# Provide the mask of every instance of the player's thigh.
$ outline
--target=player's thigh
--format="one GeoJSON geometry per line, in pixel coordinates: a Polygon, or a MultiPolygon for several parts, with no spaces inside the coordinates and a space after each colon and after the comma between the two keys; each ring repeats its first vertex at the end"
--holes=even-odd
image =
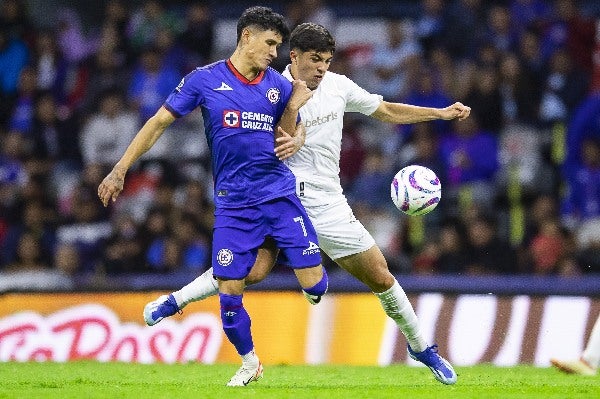
{"type": "Polygon", "coordinates": [[[270,272],[275,264],[279,250],[276,247],[274,242],[269,236],[258,250],[256,261],[246,279],[246,284],[248,285],[255,284],[263,280],[270,272]]]}
{"type": "Polygon", "coordinates": [[[225,280],[243,280],[249,273],[256,261],[259,247],[263,244],[265,235],[264,223],[259,212],[253,213],[249,212],[241,213],[226,210],[224,213],[215,213],[215,222],[213,232],[212,259],[213,272],[216,277],[225,280]]]}
{"type": "Polygon", "coordinates": [[[269,220],[270,233],[276,245],[280,250],[278,262],[283,265],[290,267],[294,269],[299,269],[316,266],[321,264],[321,258],[317,235],[313,225],[304,208],[297,197],[294,195],[290,195],[267,204],[264,208],[265,214],[272,215],[269,220]]]}
{"type": "Polygon", "coordinates": [[[374,245],[366,251],[337,259],[335,261],[338,265],[347,271],[366,285],[374,292],[382,292],[390,288],[394,283],[395,279],[388,269],[387,263],[381,251],[377,245],[374,245]]]}
{"type": "Polygon", "coordinates": [[[375,245],[375,241],[371,235],[354,215],[345,198],[341,195],[339,200],[329,206],[316,209],[310,208],[307,209],[318,235],[319,245],[322,250],[333,260],[364,252],[368,250],[375,245]]]}

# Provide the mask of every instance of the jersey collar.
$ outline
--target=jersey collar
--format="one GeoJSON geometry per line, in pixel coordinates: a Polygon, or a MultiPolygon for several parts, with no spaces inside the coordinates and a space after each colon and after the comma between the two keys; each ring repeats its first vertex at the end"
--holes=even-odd
{"type": "Polygon", "coordinates": [[[230,59],[227,59],[226,63],[231,72],[244,84],[255,85],[260,83],[264,77],[265,71],[261,71],[254,79],[250,81],[239,72],[231,62],[230,59]]]}

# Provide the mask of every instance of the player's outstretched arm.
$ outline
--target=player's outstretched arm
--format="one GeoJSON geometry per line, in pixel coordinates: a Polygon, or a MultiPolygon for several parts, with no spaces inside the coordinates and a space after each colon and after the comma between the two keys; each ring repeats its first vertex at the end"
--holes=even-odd
{"type": "Polygon", "coordinates": [[[123,189],[126,172],[137,159],[152,147],[165,130],[176,118],[165,108],[161,107],[144,125],[136,135],[129,145],[124,154],[111,171],[103,180],[98,188],[98,195],[105,208],[111,199],[114,202],[123,189]]]}
{"type": "Polygon", "coordinates": [[[428,121],[440,119],[447,120],[457,119],[462,120],[466,119],[470,114],[471,108],[459,102],[457,102],[445,108],[437,108],[423,107],[401,103],[394,103],[383,101],[377,109],[371,116],[382,121],[397,124],[408,124],[428,121]]]}

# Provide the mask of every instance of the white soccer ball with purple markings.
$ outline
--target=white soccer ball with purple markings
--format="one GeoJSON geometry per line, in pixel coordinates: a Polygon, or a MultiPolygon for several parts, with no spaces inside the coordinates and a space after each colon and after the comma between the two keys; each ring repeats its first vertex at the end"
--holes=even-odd
{"type": "Polygon", "coordinates": [[[436,208],[441,198],[441,184],[439,179],[433,171],[423,166],[417,165],[410,165],[401,169],[394,177],[391,184],[391,198],[397,208],[406,214],[414,216],[427,214],[436,208]]]}

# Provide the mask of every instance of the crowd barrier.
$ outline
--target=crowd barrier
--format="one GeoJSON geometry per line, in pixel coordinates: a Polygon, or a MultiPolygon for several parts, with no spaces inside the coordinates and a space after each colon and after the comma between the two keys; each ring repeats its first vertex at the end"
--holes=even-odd
{"type": "MultiPolygon", "coordinates": [[[[222,332],[217,297],[191,304],[181,314],[171,317],[152,327],[145,326],[142,317],[143,306],[162,292],[7,293],[0,295],[0,361],[49,361],[62,362],[84,359],[145,363],[164,362],[239,363],[239,357],[222,332]]],[[[579,356],[594,323],[600,312],[600,298],[592,296],[459,293],[424,292],[408,294],[418,315],[426,340],[439,344],[441,352],[457,366],[485,363],[507,366],[523,363],[543,367],[548,366],[550,357],[575,358],[579,356]]],[[[252,291],[245,293],[244,302],[252,318],[252,331],[256,348],[264,364],[325,364],[386,365],[394,363],[416,364],[406,356],[406,342],[394,323],[384,314],[376,297],[367,292],[353,293],[334,292],[327,295],[318,306],[310,306],[298,291],[252,291]]]]}

